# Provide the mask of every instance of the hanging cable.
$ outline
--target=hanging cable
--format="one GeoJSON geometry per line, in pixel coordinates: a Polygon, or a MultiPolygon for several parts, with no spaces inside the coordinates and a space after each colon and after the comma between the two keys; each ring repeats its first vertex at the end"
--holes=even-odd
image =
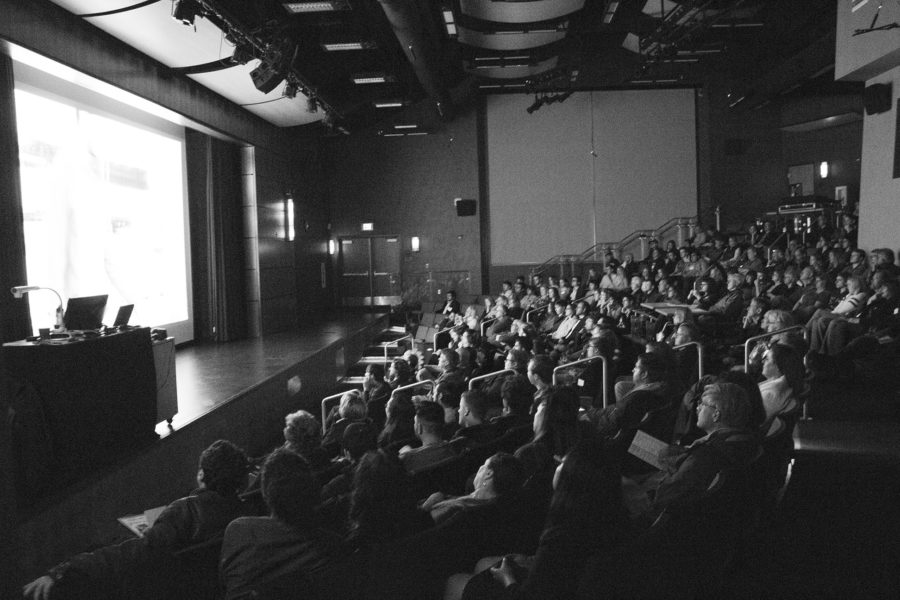
{"type": "Polygon", "coordinates": [[[101,12],[82,14],[75,15],[82,18],[90,18],[111,15],[129,11],[137,9],[159,2],[159,0],[146,0],[136,4],[101,12]]]}

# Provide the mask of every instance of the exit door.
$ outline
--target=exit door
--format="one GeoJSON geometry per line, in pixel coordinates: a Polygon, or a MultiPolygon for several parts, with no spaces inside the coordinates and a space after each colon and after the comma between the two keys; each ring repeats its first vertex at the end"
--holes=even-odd
{"type": "Polygon", "coordinates": [[[340,238],[340,276],[342,305],[347,306],[387,306],[400,303],[401,297],[400,266],[401,262],[400,239],[396,236],[359,236],[361,237],[340,238]]]}

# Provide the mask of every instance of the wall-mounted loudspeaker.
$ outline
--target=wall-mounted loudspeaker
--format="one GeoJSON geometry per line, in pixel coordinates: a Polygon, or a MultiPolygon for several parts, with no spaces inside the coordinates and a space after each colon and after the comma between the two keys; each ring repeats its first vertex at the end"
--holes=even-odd
{"type": "Polygon", "coordinates": [[[457,214],[459,217],[465,216],[474,216],[476,213],[476,199],[467,199],[457,198],[454,200],[456,208],[457,214]]]}
{"type": "Polygon", "coordinates": [[[864,93],[864,102],[865,110],[867,115],[874,115],[889,111],[892,107],[892,84],[873,84],[866,87],[864,93]]]}

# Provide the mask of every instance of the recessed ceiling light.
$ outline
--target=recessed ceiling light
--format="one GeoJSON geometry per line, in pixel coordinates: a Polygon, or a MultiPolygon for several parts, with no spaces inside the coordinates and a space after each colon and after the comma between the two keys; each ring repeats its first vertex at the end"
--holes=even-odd
{"type": "Polygon", "coordinates": [[[390,108],[400,108],[404,106],[404,102],[400,101],[387,101],[383,102],[375,102],[374,105],[375,108],[383,109],[390,108]]]}
{"type": "Polygon", "coordinates": [[[394,129],[416,129],[418,126],[415,124],[401,124],[397,125],[393,125],[394,129]]]}
{"type": "Polygon", "coordinates": [[[394,80],[391,76],[375,73],[368,74],[358,74],[352,76],[352,81],[356,84],[360,85],[385,83],[394,80]]]}
{"type": "Polygon", "coordinates": [[[305,13],[328,12],[344,10],[350,10],[351,8],[348,0],[328,0],[326,1],[287,2],[282,2],[282,4],[287,11],[294,14],[301,13],[305,13]]]}
{"type": "Polygon", "coordinates": [[[326,51],[354,51],[358,50],[371,49],[377,46],[371,42],[341,42],[339,43],[324,43],[320,46],[326,51]]]}

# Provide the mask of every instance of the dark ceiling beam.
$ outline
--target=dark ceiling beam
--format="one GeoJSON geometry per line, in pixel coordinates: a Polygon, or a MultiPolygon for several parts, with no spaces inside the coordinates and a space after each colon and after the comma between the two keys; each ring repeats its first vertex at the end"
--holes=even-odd
{"type": "Polygon", "coordinates": [[[820,76],[834,63],[835,32],[832,30],[829,34],[820,38],[807,47],[768,71],[762,76],[745,84],[744,88],[733,92],[735,100],[742,99],[734,106],[742,108],[751,108],[769,102],[782,93],[787,93],[796,89],[815,77],[820,76]]]}
{"type": "Polygon", "coordinates": [[[454,107],[450,94],[440,77],[441,67],[440,51],[434,36],[427,30],[417,9],[417,3],[406,0],[378,0],[417,78],[427,94],[434,102],[441,118],[448,121],[454,117],[454,107]]]}

